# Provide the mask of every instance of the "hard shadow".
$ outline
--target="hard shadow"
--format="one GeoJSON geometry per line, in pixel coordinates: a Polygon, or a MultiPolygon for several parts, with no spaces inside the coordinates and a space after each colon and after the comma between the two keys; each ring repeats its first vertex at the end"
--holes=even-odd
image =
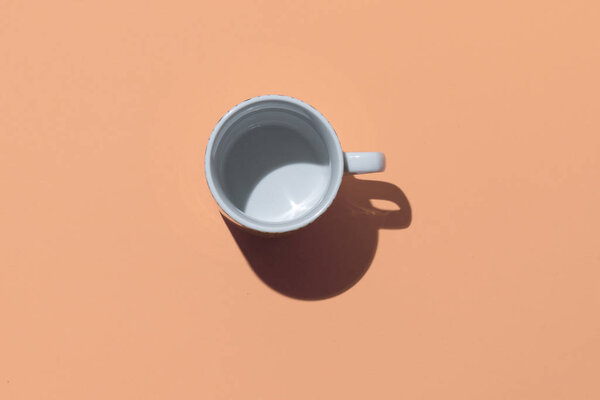
{"type": "Polygon", "coordinates": [[[348,174],[343,179],[338,195],[329,209],[318,219],[306,228],[281,236],[262,236],[244,229],[223,217],[226,224],[250,266],[261,280],[277,292],[293,298],[308,300],[315,300],[329,298],[340,294],[352,287],[363,277],[372,262],[377,246],[379,229],[405,229],[411,224],[412,211],[408,200],[400,188],[387,182],[358,179],[348,174]],[[387,210],[377,209],[370,203],[373,198],[395,203],[397,209],[387,210]]]}

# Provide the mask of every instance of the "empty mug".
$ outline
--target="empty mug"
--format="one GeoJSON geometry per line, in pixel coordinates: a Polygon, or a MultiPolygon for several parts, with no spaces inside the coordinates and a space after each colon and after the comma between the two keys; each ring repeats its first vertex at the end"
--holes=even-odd
{"type": "Polygon", "coordinates": [[[205,170],[207,182],[213,197],[226,216],[237,224],[255,231],[273,234],[296,230],[310,224],[326,211],[333,201],[338,191],[344,172],[353,174],[384,171],[385,165],[384,154],[377,152],[343,152],[338,138],[332,126],[321,113],[311,106],[295,98],[279,95],[267,95],[252,98],[237,105],[227,112],[217,123],[210,136],[205,155],[205,170]]]}

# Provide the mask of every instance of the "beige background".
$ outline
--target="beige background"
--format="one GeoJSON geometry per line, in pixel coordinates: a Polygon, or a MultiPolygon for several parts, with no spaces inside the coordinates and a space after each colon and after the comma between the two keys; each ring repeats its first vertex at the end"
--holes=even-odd
{"type": "Polygon", "coordinates": [[[0,1],[0,399],[600,399],[600,292],[600,77],[600,7],[598,1],[309,1],[0,1]],[[227,229],[203,181],[203,151],[211,129],[225,110],[248,97],[270,93],[289,94],[315,105],[334,124],[346,151],[383,150],[389,159],[386,173],[346,180],[335,209],[303,235],[270,243],[227,229]]]}

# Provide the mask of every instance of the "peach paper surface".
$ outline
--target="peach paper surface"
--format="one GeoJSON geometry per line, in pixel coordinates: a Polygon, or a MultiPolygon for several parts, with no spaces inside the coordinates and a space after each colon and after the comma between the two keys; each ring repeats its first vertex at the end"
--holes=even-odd
{"type": "Polygon", "coordinates": [[[600,399],[600,4],[596,1],[63,1],[0,0],[0,399],[278,399],[489,399],[600,399]],[[204,148],[213,126],[225,111],[242,100],[261,94],[285,94],[304,100],[322,112],[334,126],[346,151],[384,151],[389,165],[384,173],[345,179],[338,203],[308,231],[272,242],[248,236],[223,221],[204,181],[204,148]]]}

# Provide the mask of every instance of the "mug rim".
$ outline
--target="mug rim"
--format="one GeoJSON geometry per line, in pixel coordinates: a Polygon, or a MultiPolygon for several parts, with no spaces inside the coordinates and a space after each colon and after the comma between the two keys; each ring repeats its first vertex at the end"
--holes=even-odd
{"type": "Polygon", "coordinates": [[[308,225],[321,216],[329,207],[337,195],[344,171],[343,153],[339,139],[331,123],[315,108],[303,101],[286,95],[262,95],[251,98],[239,103],[227,111],[217,123],[213,129],[209,138],[205,152],[205,177],[211,194],[224,214],[235,223],[259,232],[268,233],[282,233],[296,230],[308,225]],[[290,103],[303,109],[311,114],[321,121],[325,127],[327,132],[333,139],[335,146],[335,158],[330,156],[330,163],[339,162],[338,173],[332,177],[331,188],[325,195],[325,200],[304,216],[289,221],[285,221],[274,225],[262,224],[251,219],[241,210],[235,211],[225,202],[212,177],[211,154],[216,137],[225,123],[241,109],[253,104],[265,101],[272,101],[290,103]]]}

